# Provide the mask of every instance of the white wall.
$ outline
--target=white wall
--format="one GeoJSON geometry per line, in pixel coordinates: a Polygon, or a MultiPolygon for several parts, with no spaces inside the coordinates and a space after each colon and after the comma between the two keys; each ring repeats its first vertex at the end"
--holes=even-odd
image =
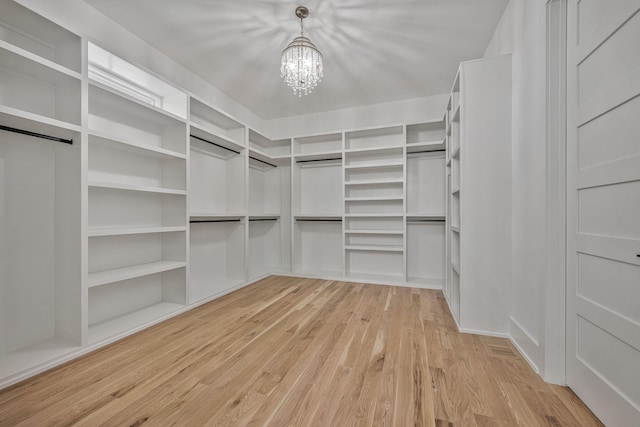
{"type": "Polygon", "coordinates": [[[544,291],[548,275],[547,266],[547,165],[546,118],[546,1],[510,0],[485,53],[485,57],[509,53],[513,54],[512,135],[512,267],[511,271],[510,332],[512,339],[540,374],[544,376],[544,329],[545,310],[544,291]]]}
{"type": "MultiPolygon", "coordinates": [[[[276,139],[316,134],[338,132],[346,130],[401,124],[420,123],[432,120],[442,120],[449,94],[442,94],[433,96],[354,108],[335,110],[326,112],[275,119],[270,120],[266,123],[267,134],[276,139]]],[[[452,75],[452,83],[455,76],[452,75]]]]}

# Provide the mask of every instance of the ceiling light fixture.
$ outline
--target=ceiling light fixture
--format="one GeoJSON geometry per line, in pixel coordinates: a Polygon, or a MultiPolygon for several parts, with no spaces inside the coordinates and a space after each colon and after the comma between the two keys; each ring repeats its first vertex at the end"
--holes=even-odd
{"type": "Polygon", "coordinates": [[[301,97],[310,93],[316,87],[323,77],[323,62],[322,55],[313,43],[308,38],[304,36],[303,23],[303,19],[309,16],[309,10],[303,6],[298,6],[295,11],[296,16],[300,19],[301,31],[301,35],[297,37],[286,47],[282,53],[281,64],[281,76],[287,84],[292,88],[294,93],[301,97]]]}

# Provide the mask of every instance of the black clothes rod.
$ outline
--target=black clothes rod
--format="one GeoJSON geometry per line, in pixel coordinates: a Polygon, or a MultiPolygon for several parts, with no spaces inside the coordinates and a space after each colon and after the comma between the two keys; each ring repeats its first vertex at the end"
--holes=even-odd
{"type": "Polygon", "coordinates": [[[222,220],[190,220],[190,223],[215,223],[234,222],[239,222],[242,220],[238,219],[228,219],[222,220]]]}
{"type": "Polygon", "coordinates": [[[407,152],[407,154],[411,154],[428,153],[443,152],[447,151],[444,149],[439,149],[435,150],[428,150],[412,152],[407,152]]]}
{"type": "Polygon", "coordinates": [[[446,222],[446,220],[444,219],[407,219],[407,222],[446,222]]]}
{"type": "Polygon", "coordinates": [[[319,159],[305,160],[301,160],[295,162],[297,163],[301,163],[316,162],[320,162],[337,160],[341,160],[343,158],[339,157],[337,158],[331,158],[319,159]]]}
{"type": "Polygon", "coordinates": [[[297,218],[296,221],[316,222],[342,222],[342,219],[329,219],[311,218],[297,218]]]}
{"type": "Polygon", "coordinates": [[[38,138],[69,144],[73,144],[73,139],[67,139],[61,138],[39,133],[29,131],[15,128],[6,126],[0,125],[0,130],[21,134],[38,138]]]}
{"type": "Polygon", "coordinates": [[[265,164],[275,168],[278,166],[273,164],[272,164],[257,158],[250,156],[249,157],[249,158],[265,164]]]}
{"type": "Polygon", "coordinates": [[[240,152],[224,146],[205,139],[192,134],[189,135],[193,138],[201,141],[218,147],[232,152],[236,154],[240,154],[240,152]]]}
{"type": "Polygon", "coordinates": [[[274,217],[270,218],[250,218],[249,220],[250,222],[255,221],[277,221],[278,219],[277,217],[274,217]]]}

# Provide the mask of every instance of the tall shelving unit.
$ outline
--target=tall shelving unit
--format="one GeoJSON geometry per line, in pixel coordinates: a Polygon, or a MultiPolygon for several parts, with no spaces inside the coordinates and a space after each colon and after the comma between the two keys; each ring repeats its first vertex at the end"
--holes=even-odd
{"type": "Polygon", "coordinates": [[[108,340],[162,318],[183,308],[186,303],[187,185],[187,115],[186,94],[139,69],[146,86],[133,80],[132,75],[122,76],[116,64],[123,60],[89,43],[89,78],[87,128],[88,141],[87,148],[87,243],[88,256],[86,277],[88,324],[88,343],[93,344],[108,340]],[[164,98],[170,99],[174,107],[182,99],[182,109],[176,109],[177,114],[162,107],[164,98]],[[154,95],[145,97],[144,88],[154,95]]]}
{"type": "Polygon", "coordinates": [[[391,127],[348,132],[345,135],[345,165],[344,169],[345,199],[345,272],[347,277],[359,280],[386,280],[404,282],[405,273],[404,202],[406,193],[405,178],[405,126],[391,127]]]}
{"type": "Polygon", "coordinates": [[[247,281],[245,256],[246,242],[246,176],[247,172],[246,159],[245,126],[211,107],[196,97],[190,96],[189,133],[190,137],[189,156],[189,252],[188,299],[191,304],[211,299],[247,281]]]}
{"type": "Polygon", "coordinates": [[[290,221],[290,199],[291,139],[271,140],[251,129],[248,132],[249,149],[248,166],[249,179],[248,196],[249,211],[248,258],[248,276],[250,280],[254,280],[274,272],[290,272],[290,231],[288,225],[290,221]]]}
{"type": "Polygon", "coordinates": [[[456,320],[462,330],[479,332],[488,331],[507,331],[508,326],[504,321],[508,304],[510,244],[509,233],[505,233],[502,227],[510,222],[510,184],[511,98],[511,57],[507,55],[493,58],[463,62],[455,79],[446,112],[447,122],[446,132],[450,153],[448,160],[450,170],[449,189],[448,232],[450,237],[448,275],[450,282],[445,286],[447,299],[456,320]],[[478,248],[482,248],[482,258],[477,257],[478,248]]]}
{"type": "Polygon", "coordinates": [[[293,138],[292,187],[293,222],[292,226],[293,244],[293,272],[299,274],[329,277],[343,277],[343,208],[342,204],[343,192],[342,172],[343,164],[343,133],[329,134],[293,138]]]}
{"type": "Polygon", "coordinates": [[[443,287],[445,279],[446,194],[446,154],[445,133],[446,128],[444,120],[408,125],[406,129],[407,138],[406,153],[406,230],[406,251],[407,255],[406,282],[413,285],[443,287]]]}
{"type": "Polygon", "coordinates": [[[22,370],[51,363],[82,344],[81,253],[79,242],[81,238],[81,114],[82,60],[81,37],[13,2],[1,2],[0,7],[0,127],[0,271],[0,378],[13,377],[22,370]]]}

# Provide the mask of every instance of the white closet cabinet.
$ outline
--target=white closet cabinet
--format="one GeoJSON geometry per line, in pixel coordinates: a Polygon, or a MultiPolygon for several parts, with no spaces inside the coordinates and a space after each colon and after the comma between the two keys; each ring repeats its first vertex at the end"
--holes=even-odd
{"type": "Polygon", "coordinates": [[[245,259],[246,241],[246,183],[247,163],[245,143],[245,126],[191,96],[189,129],[190,135],[189,160],[189,262],[188,299],[190,304],[204,301],[226,292],[247,280],[245,259]]]}
{"type": "Polygon", "coordinates": [[[290,230],[288,226],[290,222],[291,139],[286,139],[273,141],[249,129],[249,156],[248,160],[249,170],[249,234],[248,247],[249,279],[253,280],[275,272],[290,272],[290,230]]]}
{"type": "Polygon", "coordinates": [[[343,162],[343,133],[328,134],[293,138],[292,186],[293,234],[293,272],[297,274],[324,277],[343,277],[343,235],[342,231],[343,215],[343,182],[342,178],[343,162]]]}
{"type": "Polygon", "coordinates": [[[87,275],[85,281],[87,296],[88,344],[95,344],[120,336],[179,311],[186,305],[187,185],[187,151],[186,94],[128,63],[126,69],[117,65],[125,61],[89,43],[89,80],[87,126],[87,275]]]}
{"type": "Polygon", "coordinates": [[[454,83],[447,109],[447,142],[449,149],[450,180],[448,189],[450,246],[449,281],[445,287],[445,294],[460,328],[469,332],[507,333],[510,244],[510,233],[503,228],[510,223],[511,105],[511,56],[502,56],[493,58],[462,62],[454,83]]]}
{"type": "Polygon", "coordinates": [[[36,366],[48,366],[79,347],[83,342],[81,273],[82,269],[81,236],[82,232],[81,209],[81,132],[80,95],[82,78],[80,71],[82,38],[12,2],[1,1],[0,9],[0,385],[19,379],[19,373],[36,366]]]}

